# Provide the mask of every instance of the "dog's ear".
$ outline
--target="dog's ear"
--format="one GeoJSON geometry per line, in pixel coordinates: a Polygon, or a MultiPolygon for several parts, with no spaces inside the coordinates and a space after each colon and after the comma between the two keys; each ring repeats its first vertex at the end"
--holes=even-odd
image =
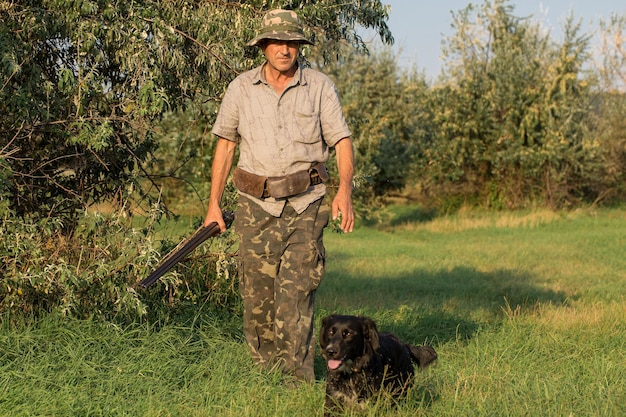
{"type": "Polygon", "coordinates": [[[326,317],[322,319],[320,331],[320,336],[319,338],[321,347],[324,348],[326,347],[328,343],[327,336],[327,330],[334,317],[333,315],[329,316],[326,316],[326,317]]]}
{"type": "Polygon", "coordinates": [[[362,321],[363,333],[365,340],[365,348],[367,351],[368,347],[374,352],[378,352],[380,347],[378,330],[375,323],[372,319],[368,318],[363,318],[362,321]]]}

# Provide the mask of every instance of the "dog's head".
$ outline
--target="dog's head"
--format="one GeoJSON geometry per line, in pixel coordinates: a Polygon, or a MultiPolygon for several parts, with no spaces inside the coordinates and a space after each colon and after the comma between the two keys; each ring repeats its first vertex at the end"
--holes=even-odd
{"type": "Polygon", "coordinates": [[[330,371],[349,372],[361,369],[367,365],[379,348],[379,338],[375,322],[368,318],[354,316],[332,315],[323,318],[320,334],[320,344],[322,355],[327,361],[327,366],[330,371]]]}

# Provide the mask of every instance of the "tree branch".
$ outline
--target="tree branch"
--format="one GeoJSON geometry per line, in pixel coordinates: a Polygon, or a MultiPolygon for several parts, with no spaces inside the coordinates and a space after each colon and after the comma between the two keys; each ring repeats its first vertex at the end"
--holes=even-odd
{"type": "MultiPolygon", "coordinates": [[[[239,72],[229,65],[224,59],[213,52],[210,47],[203,44],[199,41],[188,34],[168,24],[164,24],[167,28],[171,30],[189,40],[201,48],[205,50],[211,55],[225,66],[231,71],[236,74],[239,74],[239,72]]],[[[141,19],[152,24],[156,23],[155,19],[141,17],[141,19]]]]}

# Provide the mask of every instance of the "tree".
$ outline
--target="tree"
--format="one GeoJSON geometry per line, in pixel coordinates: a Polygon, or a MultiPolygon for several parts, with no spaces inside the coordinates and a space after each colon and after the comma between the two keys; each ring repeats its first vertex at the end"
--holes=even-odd
{"type": "Polygon", "coordinates": [[[327,57],[332,57],[342,41],[361,51],[365,46],[356,31],[358,26],[375,29],[385,43],[393,40],[386,24],[389,9],[378,0],[363,1],[356,3],[337,0],[309,1],[251,1],[181,0],[162,2],[145,1],[63,0],[26,1],[0,2],[0,72],[0,176],[3,180],[1,194],[9,196],[11,209],[21,217],[61,217],[71,230],[78,212],[87,205],[118,196],[124,199],[139,187],[138,176],[146,176],[145,165],[157,148],[154,127],[165,113],[195,107],[202,123],[211,124],[216,106],[228,83],[239,73],[252,67],[260,58],[242,46],[254,35],[256,26],[267,8],[283,7],[298,10],[307,31],[327,57]]]}
{"type": "Polygon", "coordinates": [[[356,154],[355,158],[357,177],[366,178],[371,186],[357,189],[357,195],[372,197],[378,197],[402,190],[409,182],[412,165],[421,157],[422,146],[427,140],[429,134],[427,109],[423,106],[429,88],[423,76],[414,71],[403,71],[399,68],[397,58],[390,49],[379,49],[368,55],[344,53],[341,59],[331,65],[324,66],[324,70],[334,78],[339,90],[345,114],[350,126],[356,154]]]}
{"type": "Polygon", "coordinates": [[[85,221],[76,222],[84,206],[116,197],[126,204],[134,194],[141,199],[160,199],[160,178],[151,175],[155,161],[187,180],[210,164],[207,155],[198,160],[202,145],[211,150],[214,139],[209,131],[225,88],[235,76],[259,63],[263,57],[243,45],[252,38],[263,14],[270,8],[283,7],[297,10],[304,23],[307,34],[317,42],[317,47],[303,49],[305,56],[322,52],[330,59],[342,44],[361,51],[365,47],[356,30],[359,25],[375,29],[385,42],[393,41],[386,23],[389,9],[377,0],[345,2],[339,0],[267,1],[176,0],[168,1],[70,0],[0,1],[0,196],[0,264],[5,266],[0,274],[0,310],[34,314],[55,309],[68,316],[131,319],[147,315],[146,303],[165,298],[169,306],[202,300],[227,308],[235,286],[229,271],[235,266],[225,254],[233,241],[232,232],[220,235],[216,256],[204,245],[183,281],[176,271],[163,278],[164,284],[139,293],[133,289],[139,277],[144,276],[177,241],[153,241],[155,223],[163,213],[161,206],[152,203],[143,228],[124,217],[121,210],[109,216],[88,212],[85,221]],[[193,164],[183,165],[190,157],[195,159],[193,164]]]}
{"type": "Polygon", "coordinates": [[[499,207],[518,206],[540,197],[548,205],[558,206],[581,197],[588,183],[598,172],[597,144],[586,135],[587,117],[590,111],[590,87],[582,75],[583,64],[587,61],[588,35],[579,35],[580,27],[571,17],[565,25],[564,39],[561,44],[554,43],[536,24],[514,15],[514,7],[505,1],[487,2],[481,7],[469,6],[453,16],[456,33],[446,40],[445,56],[447,65],[442,85],[437,88],[433,97],[439,134],[428,154],[430,171],[431,187],[441,187],[456,182],[455,190],[463,189],[467,196],[485,199],[486,204],[499,207]]]}
{"type": "Polygon", "coordinates": [[[609,90],[626,92],[626,15],[613,14],[609,19],[600,22],[600,29],[602,37],[602,48],[603,64],[600,69],[601,75],[604,82],[603,86],[605,90],[609,90]]]}
{"type": "Polygon", "coordinates": [[[598,120],[596,126],[598,133],[598,138],[604,152],[604,162],[605,171],[596,187],[599,196],[620,201],[626,196],[626,120],[624,116],[626,112],[626,15],[619,15],[615,14],[608,19],[600,22],[600,31],[602,39],[602,53],[603,61],[600,66],[599,71],[602,82],[600,91],[597,96],[597,112],[598,120]]]}

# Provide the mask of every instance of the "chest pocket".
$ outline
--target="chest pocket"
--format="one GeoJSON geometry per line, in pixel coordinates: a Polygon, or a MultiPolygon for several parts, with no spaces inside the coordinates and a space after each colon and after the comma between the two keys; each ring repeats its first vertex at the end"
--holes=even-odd
{"type": "Polygon", "coordinates": [[[303,143],[315,143],[321,141],[321,129],[320,116],[319,112],[306,112],[296,111],[294,119],[294,140],[303,143]]]}

